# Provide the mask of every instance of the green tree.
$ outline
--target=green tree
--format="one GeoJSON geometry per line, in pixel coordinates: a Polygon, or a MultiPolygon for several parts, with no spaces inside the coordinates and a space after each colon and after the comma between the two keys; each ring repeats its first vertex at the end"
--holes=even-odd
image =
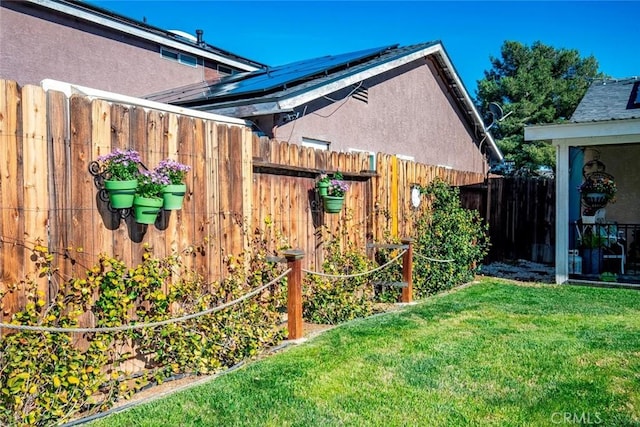
{"type": "Polygon", "coordinates": [[[569,49],[556,49],[537,41],[530,47],[515,41],[505,41],[501,48],[501,58],[490,57],[492,68],[484,73],[486,77],[478,82],[476,97],[480,111],[488,112],[488,106],[492,101],[501,106],[504,112],[504,119],[493,126],[491,132],[506,159],[514,162],[516,170],[534,170],[540,165],[555,167],[555,155],[553,147],[542,141],[524,142],[524,126],[531,124],[556,123],[569,119],[593,79],[604,77],[598,70],[598,63],[594,56],[582,58],[577,50],[569,49]]]}

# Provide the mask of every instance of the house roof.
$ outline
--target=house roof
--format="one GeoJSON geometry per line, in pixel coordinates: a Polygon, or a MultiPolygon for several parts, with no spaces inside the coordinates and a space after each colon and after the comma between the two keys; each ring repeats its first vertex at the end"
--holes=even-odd
{"type": "Polygon", "coordinates": [[[408,46],[389,45],[340,55],[322,57],[252,72],[235,75],[216,83],[202,82],[146,96],[154,101],[165,102],[237,117],[246,117],[285,112],[291,112],[295,108],[319,98],[424,57],[430,56],[442,71],[443,80],[461,109],[472,128],[478,129],[482,140],[487,140],[495,159],[502,160],[502,155],[491,135],[486,131],[483,121],[439,40],[408,46]]]}
{"type": "Polygon", "coordinates": [[[592,83],[569,121],[564,123],[546,124],[525,127],[525,140],[553,140],[560,145],[594,145],[638,143],[640,136],[640,79],[636,77],[626,79],[612,80],[600,80],[592,83]]]}
{"type": "Polygon", "coordinates": [[[215,47],[179,31],[169,31],[138,21],[99,7],[94,6],[87,2],[74,0],[24,0],[27,3],[90,22],[95,24],[138,37],[169,47],[212,60],[231,67],[246,71],[251,71],[266,67],[265,65],[215,47]]]}
{"type": "Polygon", "coordinates": [[[571,121],[576,123],[585,122],[614,120],[640,118],[640,79],[635,77],[621,80],[608,80],[596,81],[591,84],[572,116],[571,121]]]}

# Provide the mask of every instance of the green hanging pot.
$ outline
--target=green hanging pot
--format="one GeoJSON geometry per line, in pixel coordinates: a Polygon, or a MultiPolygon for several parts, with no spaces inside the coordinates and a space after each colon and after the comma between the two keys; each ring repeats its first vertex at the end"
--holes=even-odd
{"type": "Polygon", "coordinates": [[[104,180],[104,186],[108,194],[111,207],[115,209],[126,209],[132,207],[136,189],[138,184],[137,180],[120,181],[114,180],[104,180]]]}
{"type": "Polygon", "coordinates": [[[325,212],[330,213],[339,213],[342,209],[344,201],[344,196],[338,196],[340,197],[332,196],[324,196],[323,198],[324,208],[325,212]]]}
{"type": "Polygon", "coordinates": [[[133,210],[136,222],[144,224],[154,224],[156,220],[157,216],[163,205],[163,198],[152,198],[137,196],[134,197],[133,210]]]}
{"type": "Polygon", "coordinates": [[[318,194],[322,197],[327,196],[328,192],[329,182],[319,181],[321,182],[317,182],[316,187],[318,191],[318,194]]]}
{"type": "Polygon", "coordinates": [[[166,210],[178,210],[182,208],[184,198],[186,191],[186,184],[171,184],[165,186],[163,190],[163,204],[162,208],[166,210]]]}

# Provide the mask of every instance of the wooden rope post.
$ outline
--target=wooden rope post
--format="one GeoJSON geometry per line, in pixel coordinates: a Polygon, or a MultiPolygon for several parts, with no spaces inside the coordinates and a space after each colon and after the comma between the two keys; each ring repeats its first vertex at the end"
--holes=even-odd
{"type": "Polygon", "coordinates": [[[403,281],[408,285],[402,288],[401,299],[402,303],[411,303],[413,298],[412,283],[413,253],[413,239],[409,238],[405,238],[400,241],[405,245],[409,245],[403,257],[403,266],[402,271],[403,281]]]}
{"type": "Polygon", "coordinates": [[[284,256],[287,260],[288,266],[291,270],[288,275],[288,304],[287,308],[288,316],[288,340],[295,340],[303,337],[302,301],[302,260],[304,257],[304,252],[301,250],[289,250],[284,252],[284,256]]]}

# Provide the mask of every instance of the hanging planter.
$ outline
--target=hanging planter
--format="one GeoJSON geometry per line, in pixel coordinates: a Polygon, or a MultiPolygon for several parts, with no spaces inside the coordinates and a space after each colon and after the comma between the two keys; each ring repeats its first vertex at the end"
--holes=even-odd
{"type": "Polygon", "coordinates": [[[136,222],[144,224],[154,224],[158,214],[162,208],[163,204],[163,198],[158,198],[144,197],[136,195],[134,199],[133,206],[134,217],[136,222]]]}
{"type": "Polygon", "coordinates": [[[182,208],[184,198],[186,191],[186,184],[171,184],[165,186],[162,193],[163,199],[163,203],[162,208],[166,210],[178,210],[182,208]]]}
{"type": "Polygon", "coordinates": [[[328,180],[321,180],[317,182],[316,187],[318,191],[318,194],[322,197],[327,196],[328,192],[328,187],[329,189],[330,184],[328,180]]]}
{"type": "Polygon", "coordinates": [[[589,193],[585,193],[583,197],[584,197],[585,201],[588,205],[593,207],[600,206],[605,206],[608,201],[608,197],[606,193],[600,192],[591,192],[589,193]]]}
{"type": "Polygon", "coordinates": [[[108,194],[111,207],[115,209],[126,209],[132,207],[135,194],[138,183],[137,179],[120,181],[114,180],[104,180],[104,187],[108,194]]]}
{"type": "Polygon", "coordinates": [[[344,196],[324,196],[323,199],[324,208],[325,212],[330,213],[339,213],[342,209],[344,201],[344,196]]]}

